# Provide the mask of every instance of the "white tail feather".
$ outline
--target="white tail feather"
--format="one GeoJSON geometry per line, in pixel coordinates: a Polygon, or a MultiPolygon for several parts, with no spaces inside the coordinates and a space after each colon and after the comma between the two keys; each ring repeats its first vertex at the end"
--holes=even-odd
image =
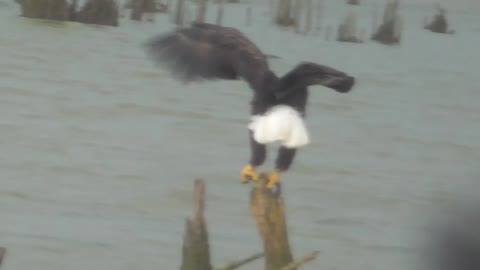
{"type": "Polygon", "coordinates": [[[290,148],[298,148],[307,145],[310,141],[308,132],[303,119],[298,111],[289,106],[283,105],[279,105],[273,107],[264,114],[262,115],[256,115],[252,117],[252,120],[248,127],[253,131],[255,141],[262,144],[266,144],[280,141],[283,146],[290,148]]]}

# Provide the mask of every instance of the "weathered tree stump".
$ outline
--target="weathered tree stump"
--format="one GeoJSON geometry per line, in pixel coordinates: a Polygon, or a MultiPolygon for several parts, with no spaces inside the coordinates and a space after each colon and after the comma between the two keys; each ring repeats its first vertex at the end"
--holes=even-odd
{"type": "Polygon", "coordinates": [[[218,3],[218,8],[216,22],[217,25],[222,25],[223,21],[224,7],[224,0],[220,0],[218,3]]]}
{"type": "MultiPolygon", "coordinates": [[[[250,199],[250,207],[252,215],[256,221],[257,227],[263,241],[264,252],[256,254],[245,259],[231,263],[224,267],[216,268],[220,270],[233,270],[243,265],[263,257],[265,257],[265,270],[294,270],[303,264],[316,258],[319,252],[315,252],[298,260],[294,260],[289,246],[285,211],[283,199],[281,195],[281,188],[273,191],[266,187],[267,180],[263,173],[261,179],[252,189],[250,199]]],[[[205,205],[205,183],[201,180],[196,180],[194,192],[194,214],[193,218],[187,218],[185,228],[185,232],[182,250],[182,259],[181,270],[213,270],[210,258],[210,247],[206,222],[204,217],[205,205]]]]}
{"type": "Polygon", "coordinates": [[[340,24],[338,28],[337,35],[337,41],[342,42],[361,43],[362,41],[361,39],[356,36],[356,17],[354,13],[350,12],[345,18],[343,23],[340,24]]]}
{"type": "Polygon", "coordinates": [[[114,26],[118,26],[119,9],[116,0],[87,0],[81,10],[77,12],[78,0],[73,0],[69,1],[65,0],[23,0],[18,2],[20,3],[22,8],[22,16],[30,18],[64,21],[73,21],[90,24],[94,24],[114,26]]]}
{"type": "Polygon", "coordinates": [[[0,265],[1,267],[6,251],[7,250],[3,247],[0,247],[0,265]]]}
{"type": "Polygon", "coordinates": [[[293,13],[292,22],[293,25],[296,33],[300,33],[301,29],[301,22],[303,7],[303,0],[295,0],[292,13],[293,13]]]}
{"type": "MultiPolygon", "coordinates": [[[[143,14],[148,14],[149,21],[153,21],[152,16],[157,12],[164,12],[163,8],[161,10],[157,9],[156,3],[155,0],[130,0],[129,5],[130,8],[132,9],[130,15],[130,19],[133,20],[141,21],[143,18],[143,14]]],[[[166,9],[165,5],[164,9],[166,9]]]]}
{"type": "Polygon", "coordinates": [[[293,12],[293,16],[292,21],[296,33],[306,34],[310,32],[312,28],[313,18],[313,0],[295,0],[293,12]]]}
{"type": "Polygon", "coordinates": [[[105,25],[110,26],[118,26],[119,24],[118,20],[119,16],[119,8],[115,0],[88,0],[79,12],[75,16],[77,21],[82,23],[91,24],[105,25]]]}
{"type": "Polygon", "coordinates": [[[130,15],[130,19],[132,20],[141,21],[143,16],[143,11],[141,7],[141,2],[137,1],[134,1],[132,7],[132,9],[130,15]]]}
{"type": "Polygon", "coordinates": [[[315,16],[316,22],[315,30],[318,32],[321,30],[322,26],[322,20],[324,5],[323,0],[317,0],[316,3],[316,12],[315,16]]]}
{"type": "Polygon", "coordinates": [[[250,196],[250,203],[251,213],[257,225],[258,230],[263,241],[263,245],[265,254],[265,270],[277,270],[289,264],[294,260],[291,252],[288,238],[286,218],[284,203],[281,193],[281,185],[274,192],[266,187],[267,180],[265,175],[261,175],[260,179],[252,190],[250,196]]]}
{"type": "Polygon", "coordinates": [[[251,26],[252,24],[252,16],[253,10],[251,6],[248,6],[246,9],[246,21],[245,19],[246,26],[251,26]]]}
{"type": "Polygon", "coordinates": [[[181,270],[212,270],[212,266],[210,262],[210,258],[208,234],[204,215],[205,205],[205,186],[202,180],[195,180],[194,197],[194,215],[193,219],[187,217],[185,228],[186,230],[183,245],[183,258],[181,270]]]}
{"type": "Polygon", "coordinates": [[[22,16],[29,18],[44,19],[50,20],[65,21],[69,19],[69,6],[66,0],[24,0],[20,1],[22,12],[22,16]]]}
{"type": "Polygon", "coordinates": [[[198,4],[197,8],[196,21],[197,22],[202,23],[206,21],[207,11],[208,0],[197,0],[198,4]]]}
{"type": "Polygon", "coordinates": [[[179,26],[183,26],[185,23],[185,12],[186,8],[185,4],[185,0],[177,0],[176,11],[175,15],[173,19],[175,24],[179,26]]]}
{"type": "Polygon", "coordinates": [[[446,17],[446,10],[440,7],[437,7],[437,13],[434,17],[432,21],[424,26],[425,29],[435,33],[447,34],[448,33],[452,35],[454,31],[448,29],[448,21],[446,17]]]}
{"type": "Polygon", "coordinates": [[[314,12],[313,5],[313,0],[306,0],[306,5],[305,24],[305,33],[309,33],[310,32],[312,28],[313,18],[313,10],[314,12]]]}
{"type": "Polygon", "coordinates": [[[274,20],[277,25],[286,27],[295,25],[295,20],[292,16],[292,9],[291,11],[292,5],[292,1],[290,0],[278,0],[277,7],[276,15],[274,20]]]}
{"type": "Polygon", "coordinates": [[[166,0],[166,2],[158,0],[126,0],[126,1],[123,6],[124,8],[129,9],[134,9],[136,5],[138,5],[139,2],[141,7],[145,12],[167,13],[171,5],[171,0],[166,0]]]}
{"type": "Polygon", "coordinates": [[[77,14],[78,4],[78,0],[72,0],[68,8],[68,12],[69,20],[72,21],[77,21],[77,14]]]}
{"type": "Polygon", "coordinates": [[[400,17],[397,12],[398,10],[399,4],[398,0],[394,0],[387,3],[385,7],[384,13],[383,22],[379,27],[377,31],[373,34],[371,39],[379,42],[385,44],[390,45],[400,43],[401,38],[402,22],[400,17]]]}
{"type": "MultiPolygon", "coordinates": [[[[206,191],[204,181],[199,179],[195,180],[194,195],[194,214],[193,218],[187,218],[185,228],[184,240],[182,250],[182,259],[181,270],[212,270],[213,268],[210,258],[210,249],[207,226],[204,215],[205,207],[205,195],[206,191]]],[[[247,259],[242,260],[231,263],[226,266],[218,269],[223,270],[232,270],[264,256],[260,253],[247,258],[247,259]]]]}

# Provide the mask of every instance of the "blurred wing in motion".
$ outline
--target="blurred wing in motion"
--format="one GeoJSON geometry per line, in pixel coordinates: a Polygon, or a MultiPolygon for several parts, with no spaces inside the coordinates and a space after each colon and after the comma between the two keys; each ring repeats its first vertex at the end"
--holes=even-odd
{"type": "Polygon", "coordinates": [[[355,78],[345,73],[334,68],[310,62],[302,62],[290,71],[280,78],[280,86],[276,93],[278,98],[282,98],[300,89],[313,85],[321,85],[329,88],[341,93],[347,93],[352,89],[355,83],[355,78]]]}
{"type": "Polygon", "coordinates": [[[146,47],[147,53],[155,63],[163,67],[167,70],[177,79],[186,83],[192,81],[221,79],[228,80],[234,80],[245,79],[253,88],[262,79],[264,75],[269,69],[266,57],[252,42],[239,31],[233,28],[226,27],[205,23],[195,23],[186,28],[180,28],[172,32],[159,36],[153,38],[146,43],[146,47]]]}

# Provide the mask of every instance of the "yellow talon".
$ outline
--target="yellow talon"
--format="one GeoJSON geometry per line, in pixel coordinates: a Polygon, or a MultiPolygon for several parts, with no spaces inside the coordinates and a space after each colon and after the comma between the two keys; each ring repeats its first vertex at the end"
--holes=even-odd
{"type": "Polygon", "coordinates": [[[269,174],[268,175],[268,179],[267,188],[272,189],[277,186],[280,182],[280,173],[278,172],[274,172],[269,174]]]}
{"type": "Polygon", "coordinates": [[[251,166],[253,165],[248,165],[242,170],[241,175],[241,177],[242,183],[246,183],[249,181],[256,181],[258,180],[258,176],[255,170],[255,167],[251,166]]]}

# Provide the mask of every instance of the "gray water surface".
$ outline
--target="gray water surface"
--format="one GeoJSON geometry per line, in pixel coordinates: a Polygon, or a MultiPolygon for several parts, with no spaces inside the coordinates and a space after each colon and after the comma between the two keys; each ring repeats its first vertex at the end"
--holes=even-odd
{"type": "MultiPolygon", "coordinates": [[[[248,209],[248,186],[239,184],[239,175],[249,156],[247,129],[251,91],[244,82],[210,82],[188,85],[177,83],[147,59],[140,45],[152,35],[172,29],[165,16],[160,16],[155,24],[139,23],[123,20],[119,28],[89,26],[73,23],[53,23],[19,17],[16,5],[6,4],[0,10],[0,114],[0,245],[9,248],[2,270],[43,269],[47,270],[104,269],[179,269],[185,217],[191,214],[193,180],[199,177],[206,180],[208,192],[207,214],[213,260],[217,266],[261,251],[261,243],[248,209]]],[[[425,233],[428,216],[458,200],[478,195],[480,148],[480,86],[478,82],[480,22],[474,12],[458,12],[455,21],[459,33],[452,37],[424,32],[419,26],[423,15],[416,7],[404,7],[413,19],[407,24],[402,46],[386,47],[375,43],[343,44],[325,40],[324,35],[300,37],[288,31],[271,28],[267,17],[258,16],[252,27],[244,26],[244,5],[227,7],[226,24],[240,27],[267,53],[279,55],[280,59],[272,61],[272,68],[281,75],[300,61],[309,60],[339,68],[357,77],[358,85],[350,95],[340,95],[320,86],[312,87],[308,119],[313,144],[300,151],[290,172],[283,177],[292,249],[297,257],[318,249],[322,255],[303,269],[405,269],[414,267],[425,233]]],[[[265,168],[272,169],[276,149],[272,147],[265,168]]],[[[261,260],[242,269],[261,269],[261,260]]],[[[362,27],[370,27],[366,18],[362,27]]]]}

